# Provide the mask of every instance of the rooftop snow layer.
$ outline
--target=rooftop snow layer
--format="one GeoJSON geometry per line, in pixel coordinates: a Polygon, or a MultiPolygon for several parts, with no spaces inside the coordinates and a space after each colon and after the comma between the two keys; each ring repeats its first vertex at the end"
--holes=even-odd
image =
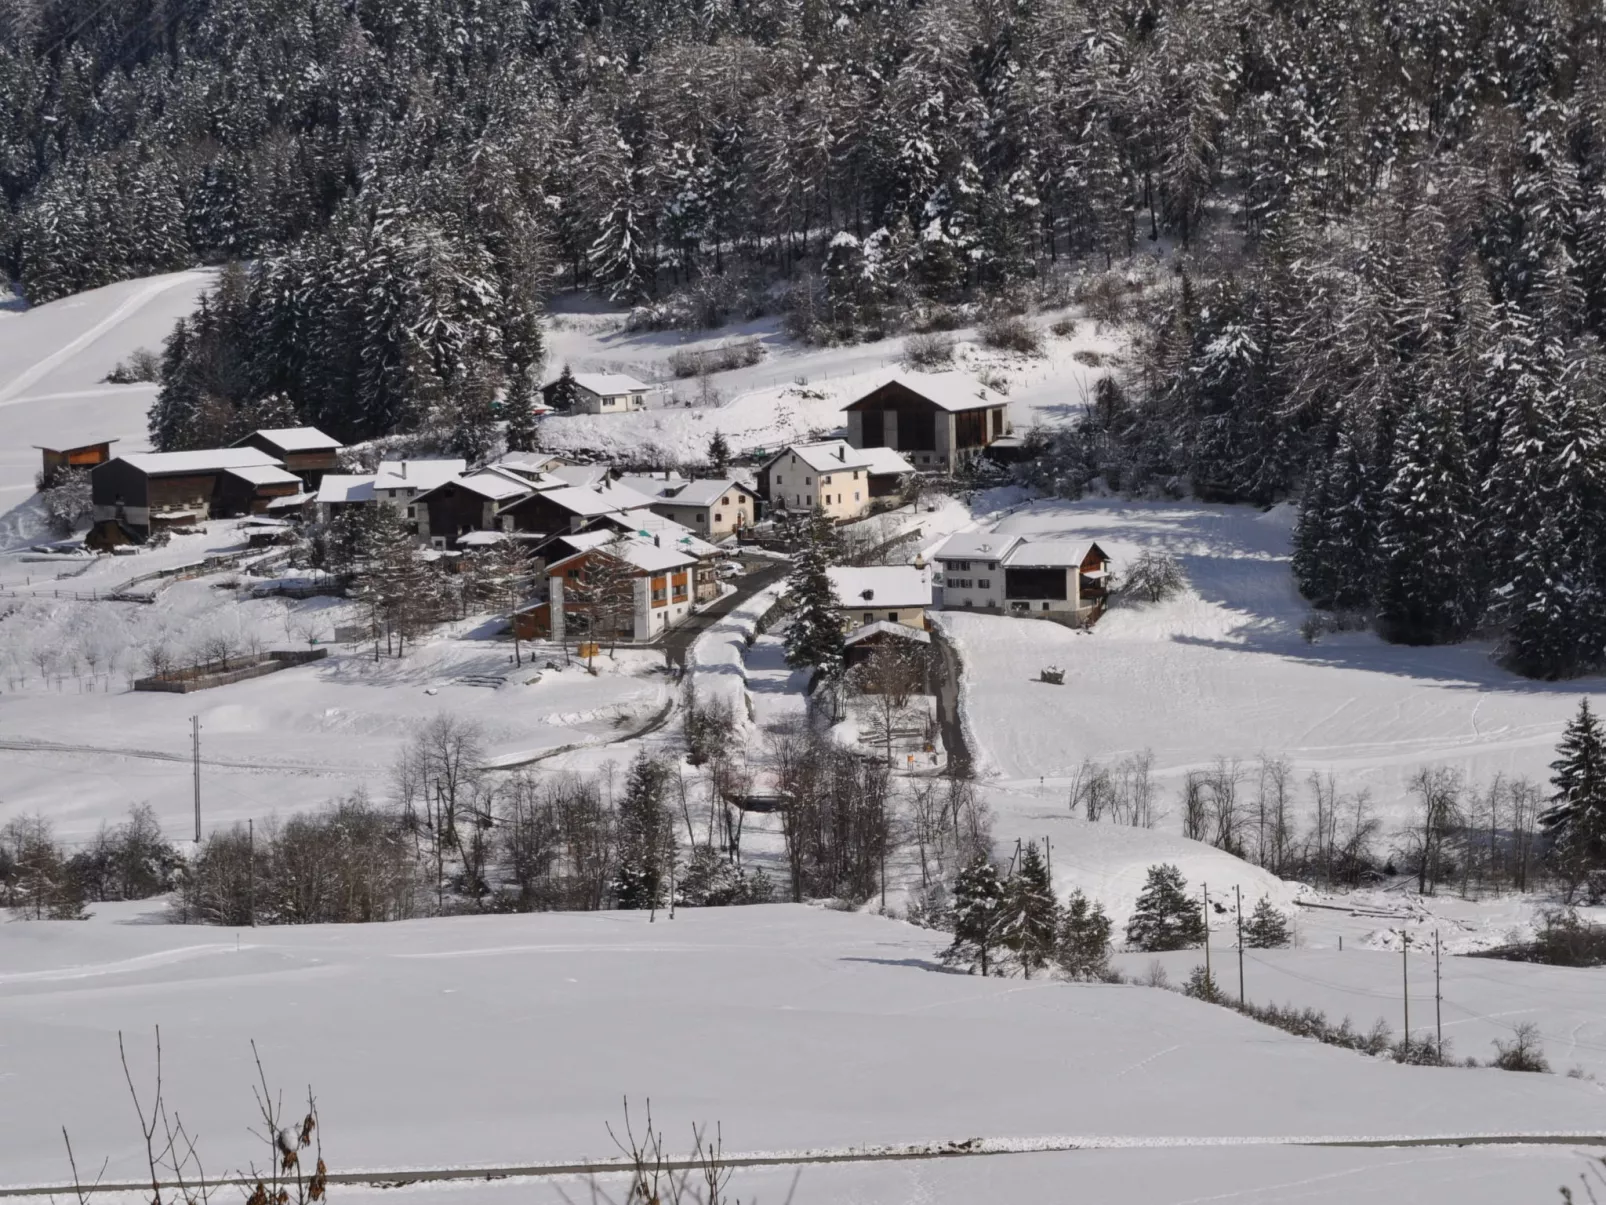
{"type": "Polygon", "coordinates": [[[789,445],[786,451],[794,455],[807,466],[821,473],[867,468],[871,462],[865,451],[851,447],[845,440],[835,439],[817,442],[789,445]]]}
{"type": "Polygon", "coordinates": [[[893,372],[877,389],[896,382],[926,398],[945,411],[954,412],[986,407],[1007,405],[1006,398],[981,384],[971,374],[955,371],[928,374],[920,373],[893,372]]]}
{"type": "Polygon", "coordinates": [[[592,393],[605,396],[648,391],[650,386],[629,375],[614,373],[577,373],[573,378],[578,385],[592,393]]]}
{"type": "Polygon", "coordinates": [[[316,501],[321,504],[367,503],[375,500],[375,475],[351,475],[329,474],[322,477],[316,496],[316,501]]]}
{"type": "Polygon", "coordinates": [[[950,537],[932,554],[935,560],[1000,560],[1025,538],[1017,535],[1005,535],[984,531],[958,532],[950,537]]]}
{"type": "Polygon", "coordinates": [[[137,468],[148,475],[166,475],[186,473],[206,473],[238,468],[265,466],[283,468],[280,460],[258,449],[257,448],[201,449],[189,451],[160,453],[131,453],[117,458],[137,468]]]}
{"type": "Polygon", "coordinates": [[[716,504],[724,496],[735,489],[752,494],[752,489],[728,478],[721,479],[695,480],[673,490],[658,499],[662,503],[683,506],[710,506],[716,504]]]}
{"type": "MultiPolygon", "coordinates": [[[[296,427],[292,428],[258,429],[251,434],[264,437],[285,452],[299,452],[337,450],[342,447],[339,441],[313,427],[296,427]]],[[[235,445],[244,444],[243,439],[235,445]]]]}
{"type": "Polygon", "coordinates": [[[295,484],[299,486],[302,480],[294,474],[274,465],[253,465],[231,468],[225,470],[231,475],[247,481],[256,486],[295,484]]]}
{"type": "Polygon", "coordinates": [[[844,639],[844,644],[850,646],[878,634],[887,634],[898,638],[923,643],[929,643],[931,638],[929,632],[885,619],[860,626],[849,633],[844,639]]]}
{"type": "Polygon", "coordinates": [[[874,447],[859,449],[859,455],[865,458],[870,475],[894,475],[911,474],[915,472],[914,467],[894,449],[887,447],[874,447]]]}
{"type": "Polygon", "coordinates": [[[926,570],[912,566],[878,566],[874,567],[832,567],[827,573],[839,605],[844,608],[858,608],[868,605],[880,608],[929,607],[931,603],[931,581],[926,570]]]}

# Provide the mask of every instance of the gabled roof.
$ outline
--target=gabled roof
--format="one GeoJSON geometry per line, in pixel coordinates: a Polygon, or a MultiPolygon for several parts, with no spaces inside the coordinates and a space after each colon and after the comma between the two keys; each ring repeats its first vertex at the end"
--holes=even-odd
{"type": "Polygon", "coordinates": [[[897,475],[912,474],[916,471],[913,466],[895,450],[887,447],[874,447],[859,450],[859,454],[867,459],[868,470],[871,475],[897,475]]]}
{"type": "Polygon", "coordinates": [[[267,504],[267,510],[290,510],[299,508],[313,501],[315,497],[311,492],[300,492],[293,495],[287,495],[271,499],[267,504]]]}
{"type": "Polygon", "coordinates": [[[651,387],[629,375],[616,373],[588,373],[573,373],[573,380],[583,388],[595,394],[607,396],[627,393],[648,391],[651,387]]]}
{"type": "MultiPolygon", "coordinates": [[[[589,517],[616,513],[620,508],[593,490],[571,486],[566,486],[539,492],[536,496],[574,514],[589,517]]],[[[504,509],[520,504],[528,499],[518,499],[503,505],[504,509]]]]}
{"type": "Polygon", "coordinates": [[[321,504],[369,503],[375,500],[374,475],[350,475],[326,474],[321,480],[316,496],[316,501],[321,504]]]}
{"type": "Polygon", "coordinates": [[[898,385],[925,398],[941,409],[951,412],[1006,405],[1006,398],[981,384],[972,376],[957,370],[933,374],[895,372],[873,390],[843,408],[851,409],[862,404],[876,391],[892,384],[898,385]]]}
{"type": "Polygon", "coordinates": [[[224,449],[204,449],[179,452],[126,454],[116,458],[151,476],[215,472],[231,469],[263,466],[282,467],[282,461],[252,446],[224,449]]]}
{"type": "Polygon", "coordinates": [[[627,537],[605,541],[549,565],[549,569],[555,569],[578,557],[597,551],[620,560],[643,572],[660,573],[694,565],[697,558],[689,553],[644,542],[637,538],[627,537]]]}
{"type": "Polygon", "coordinates": [[[779,455],[793,454],[811,468],[818,472],[827,473],[837,471],[868,468],[870,461],[863,450],[853,448],[845,440],[835,439],[810,443],[789,445],[779,455]]]}
{"type": "Polygon", "coordinates": [[[715,504],[726,494],[736,489],[752,496],[756,491],[743,483],[728,478],[696,480],[672,488],[661,495],[656,501],[661,504],[681,506],[710,506],[715,504]]]}
{"type": "Polygon", "coordinates": [[[241,446],[253,436],[261,436],[285,452],[331,451],[340,449],[343,444],[314,427],[295,427],[293,428],[259,429],[237,442],[234,446],[241,446]]]}
{"type": "Polygon", "coordinates": [[[561,466],[545,470],[549,475],[562,481],[571,486],[593,488],[609,477],[611,469],[606,465],[582,464],[561,466]]]}
{"type": "Polygon", "coordinates": [[[625,474],[618,478],[619,483],[646,496],[653,498],[661,498],[665,493],[686,484],[686,479],[674,471],[647,475],[625,474]]]}
{"type": "Polygon", "coordinates": [[[254,486],[289,485],[300,487],[302,483],[298,476],[274,465],[255,465],[230,468],[225,471],[230,475],[246,481],[254,486]]]}
{"type": "Polygon", "coordinates": [[[931,555],[935,560],[1001,560],[1025,538],[1019,535],[1003,535],[993,532],[973,531],[953,534],[931,555]]]}
{"type": "Polygon", "coordinates": [[[562,458],[549,453],[528,451],[510,451],[501,455],[494,463],[495,467],[516,472],[526,476],[536,476],[548,471],[555,461],[562,465],[562,458]]]}
{"type": "Polygon", "coordinates": [[[658,499],[643,494],[611,479],[604,479],[595,489],[598,494],[615,505],[618,509],[625,510],[643,509],[651,506],[658,499]]]}
{"type": "Polygon", "coordinates": [[[424,459],[412,460],[381,461],[373,483],[376,489],[404,489],[425,490],[434,488],[453,478],[464,474],[468,465],[464,459],[424,459]]]}
{"type": "Polygon", "coordinates": [[[506,533],[494,531],[471,531],[458,536],[455,542],[461,547],[490,547],[504,542],[508,537],[506,533]]]}
{"type": "Polygon", "coordinates": [[[602,521],[632,534],[637,538],[650,542],[655,541],[664,547],[676,547],[701,559],[725,554],[726,550],[699,536],[691,530],[663,516],[650,511],[634,510],[604,517],[602,521]]]}
{"type": "Polygon", "coordinates": [[[839,606],[844,609],[926,607],[931,605],[931,584],[929,574],[923,569],[913,566],[878,566],[874,567],[833,567],[826,571],[839,606]]]}
{"type": "Polygon", "coordinates": [[[856,628],[844,638],[844,645],[851,646],[873,636],[883,634],[896,638],[921,643],[930,643],[931,638],[929,632],[906,625],[886,620],[880,620],[856,628]]]}
{"type": "Polygon", "coordinates": [[[419,502],[449,485],[455,485],[494,502],[503,503],[526,495],[534,491],[532,483],[516,474],[487,468],[465,475],[454,477],[419,495],[419,502]]]}

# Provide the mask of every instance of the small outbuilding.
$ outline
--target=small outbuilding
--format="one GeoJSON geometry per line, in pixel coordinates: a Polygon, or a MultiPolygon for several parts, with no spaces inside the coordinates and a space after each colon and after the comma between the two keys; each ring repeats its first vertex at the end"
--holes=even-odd
{"type": "Polygon", "coordinates": [[[68,470],[90,470],[110,459],[110,446],[119,440],[112,439],[73,447],[58,449],[34,445],[42,454],[42,466],[39,482],[41,488],[47,489],[52,487],[62,473],[68,470]]]}

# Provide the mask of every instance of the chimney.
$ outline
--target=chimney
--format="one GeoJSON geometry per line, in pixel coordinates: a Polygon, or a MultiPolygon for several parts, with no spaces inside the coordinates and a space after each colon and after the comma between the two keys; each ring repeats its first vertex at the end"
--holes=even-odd
{"type": "Polygon", "coordinates": [[[845,462],[845,445],[839,448],[838,453],[839,461],[845,462]]]}
{"type": "Polygon", "coordinates": [[[400,462],[401,468],[400,476],[405,480],[407,476],[407,462],[405,459],[400,462]]]}
{"type": "Polygon", "coordinates": [[[654,538],[654,543],[655,547],[661,547],[661,535],[655,533],[654,538]]]}

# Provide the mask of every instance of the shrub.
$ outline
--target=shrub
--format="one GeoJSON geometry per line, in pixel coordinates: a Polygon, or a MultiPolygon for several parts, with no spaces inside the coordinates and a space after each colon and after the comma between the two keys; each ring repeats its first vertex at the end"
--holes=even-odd
{"type": "Polygon", "coordinates": [[[980,325],[978,332],[981,341],[986,347],[1028,355],[1039,355],[1042,349],[1042,335],[1024,316],[1005,314],[989,318],[980,325]]]}
{"type": "Polygon", "coordinates": [[[133,352],[128,360],[119,362],[104,378],[105,383],[123,384],[140,383],[161,383],[161,362],[159,357],[149,349],[141,348],[133,352]]]}
{"type": "Polygon", "coordinates": [[[1167,552],[1151,550],[1143,553],[1132,563],[1121,586],[1121,594],[1144,602],[1157,603],[1173,596],[1185,589],[1186,579],[1176,559],[1167,552]]]}
{"type": "Polygon", "coordinates": [[[917,334],[906,337],[903,346],[902,364],[908,369],[939,369],[952,363],[955,341],[951,336],[940,333],[917,334]]]}
{"type": "Polygon", "coordinates": [[[668,358],[668,365],[673,376],[679,379],[751,366],[760,362],[764,354],[762,345],[757,339],[746,339],[723,344],[711,349],[700,350],[682,349],[672,352],[668,358]]]}
{"type": "Polygon", "coordinates": [[[1544,1055],[1541,1035],[1537,1026],[1531,1022],[1522,1022],[1515,1027],[1513,1038],[1509,1041],[1494,1040],[1497,1054],[1491,1065],[1506,1071],[1548,1073],[1551,1067],[1544,1055]]]}
{"type": "Polygon", "coordinates": [[[1190,997],[1213,1003],[1221,1003],[1223,999],[1222,994],[1213,976],[1203,965],[1193,967],[1183,988],[1183,993],[1190,997]]]}
{"type": "Polygon", "coordinates": [[[1074,336],[1077,330],[1077,324],[1074,317],[1067,315],[1055,320],[1050,327],[1051,333],[1060,338],[1070,338],[1074,336]]]}

